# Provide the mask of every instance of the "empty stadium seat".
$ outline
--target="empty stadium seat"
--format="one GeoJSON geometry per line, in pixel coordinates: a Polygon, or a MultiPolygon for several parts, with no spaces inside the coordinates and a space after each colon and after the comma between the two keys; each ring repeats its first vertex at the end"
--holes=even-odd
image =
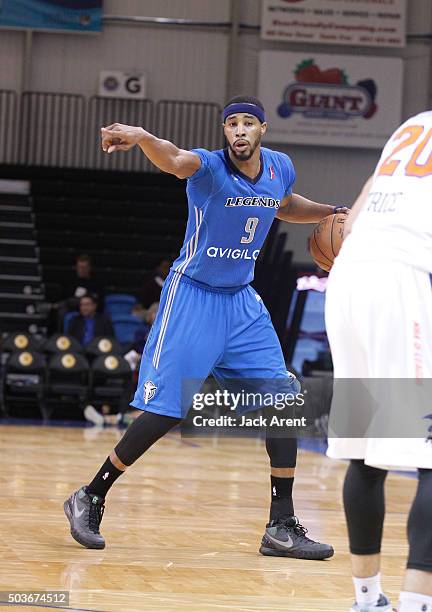
{"type": "Polygon", "coordinates": [[[92,365],[92,380],[89,393],[89,403],[96,405],[107,404],[124,412],[129,404],[132,392],[132,371],[128,363],[121,355],[102,355],[96,358],[92,365]]]}
{"type": "Polygon", "coordinates": [[[133,341],[136,332],[143,324],[139,318],[132,315],[127,316],[123,315],[124,316],[113,317],[112,321],[115,332],[116,337],[119,342],[124,343],[128,343],[133,341]]]}
{"type": "Polygon", "coordinates": [[[64,315],[63,322],[63,334],[67,335],[68,333],[71,321],[79,315],[79,311],[70,311],[72,312],[68,312],[64,315]]]}
{"type": "Polygon", "coordinates": [[[46,405],[50,416],[75,416],[75,418],[82,419],[83,414],[83,410],[87,402],[88,395],[89,373],[89,365],[87,359],[81,353],[67,352],[52,355],[48,364],[48,377],[46,390],[46,405]],[[69,408],[73,408],[71,412],[67,412],[69,408]]]}
{"type": "MultiPolygon", "coordinates": [[[[5,365],[0,388],[0,407],[5,414],[16,416],[47,417],[44,401],[46,377],[46,362],[44,356],[31,348],[11,352],[5,365]]],[[[23,333],[16,337],[21,339],[23,333]]]]}
{"type": "Polygon", "coordinates": [[[78,353],[82,353],[84,349],[76,338],[69,336],[65,334],[54,334],[48,338],[42,346],[41,350],[46,353],[53,354],[58,354],[71,352],[78,353]]]}
{"type": "Polygon", "coordinates": [[[29,350],[30,351],[39,351],[41,347],[42,343],[26,331],[16,331],[7,335],[2,341],[0,345],[0,351],[3,353],[11,353],[17,351],[29,350]]]}
{"type": "Polygon", "coordinates": [[[122,347],[116,339],[109,337],[105,337],[101,336],[95,338],[86,346],[85,351],[86,354],[89,359],[93,359],[102,356],[106,356],[110,354],[117,355],[122,355],[122,347]]]}
{"type": "Polygon", "coordinates": [[[132,295],[122,294],[110,294],[105,296],[105,311],[111,318],[126,315],[131,315],[133,307],[137,301],[136,297],[132,295]]]}

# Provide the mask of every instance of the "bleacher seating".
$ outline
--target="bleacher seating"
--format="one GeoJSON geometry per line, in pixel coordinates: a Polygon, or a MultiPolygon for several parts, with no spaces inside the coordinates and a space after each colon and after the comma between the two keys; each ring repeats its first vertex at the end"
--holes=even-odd
{"type": "Polygon", "coordinates": [[[170,176],[159,174],[144,174],[140,175],[123,173],[68,171],[52,171],[52,177],[46,168],[43,177],[32,180],[32,188],[37,234],[43,276],[47,289],[48,297],[55,301],[62,292],[58,285],[60,279],[66,284],[73,275],[74,258],[81,253],[87,253],[92,257],[98,280],[108,291],[130,293],[138,295],[146,277],[162,258],[173,258],[177,256],[182,243],[187,215],[187,207],[184,184],[170,176]]]}
{"type": "MultiPolygon", "coordinates": [[[[38,311],[38,306],[44,299],[44,287],[42,282],[38,248],[35,236],[34,217],[31,198],[23,193],[0,193],[0,331],[11,331],[15,329],[36,330],[43,327],[45,323],[45,315],[38,311]]],[[[28,183],[19,181],[11,184],[12,189],[28,191],[28,183]]]]}
{"type": "Polygon", "coordinates": [[[56,334],[47,339],[36,340],[33,336],[20,332],[9,334],[0,344],[0,415],[48,419],[53,418],[83,420],[83,411],[90,398],[96,405],[109,404],[113,410],[126,409],[132,394],[132,369],[123,356],[124,348],[112,337],[97,337],[84,349],[76,339],[64,335],[56,334]]]}

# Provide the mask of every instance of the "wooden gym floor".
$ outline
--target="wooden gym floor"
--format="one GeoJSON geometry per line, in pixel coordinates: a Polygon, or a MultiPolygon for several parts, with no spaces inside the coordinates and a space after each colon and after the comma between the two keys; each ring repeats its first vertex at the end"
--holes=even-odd
{"type": "MultiPolygon", "coordinates": [[[[135,612],[162,610],[168,612],[245,611],[347,612],[353,600],[347,550],[347,541],[341,502],[341,489],[345,465],[310,451],[301,450],[295,490],[296,511],[312,537],[333,544],[337,553],[331,560],[321,562],[262,557],[257,551],[267,518],[269,495],[269,479],[265,448],[260,440],[234,439],[182,439],[176,431],[158,443],[116,483],[109,495],[102,527],[108,546],[102,551],[83,549],[71,538],[62,505],[71,492],[88,481],[115,444],[120,434],[114,429],[101,430],[76,428],[0,425],[1,470],[0,515],[0,590],[69,590],[71,610],[135,612]]],[[[383,568],[385,590],[395,603],[401,583],[406,552],[405,530],[406,514],[416,486],[415,479],[392,473],[387,484],[387,514],[383,568]]],[[[23,606],[5,607],[0,603],[0,609],[35,610],[53,608],[23,606]]]]}

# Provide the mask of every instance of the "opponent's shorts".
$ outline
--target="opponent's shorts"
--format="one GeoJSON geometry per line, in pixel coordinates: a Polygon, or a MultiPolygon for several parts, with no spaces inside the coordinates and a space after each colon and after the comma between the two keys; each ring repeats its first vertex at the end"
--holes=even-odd
{"type": "Polygon", "coordinates": [[[430,407],[424,392],[430,389],[432,374],[432,292],[430,276],[425,272],[399,262],[351,262],[338,258],[329,276],[326,298],[326,326],[332,354],[335,380],[333,401],[330,415],[328,456],[341,459],[364,459],[368,465],[379,467],[397,467],[401,469],[432,468],[432,395],[430,407]],[[371,407],[371,403],[362,400],[356,391],[356,383],[346,382],[345,398],[338,397],[338,386],[343,389],[345,381],[340,379],[362,379],[368,383],[364,387],[380,409],[375,413],[365,414],[371,407]],[[334,437],[343,425],[360,423],[363,416],[371,424],[365,428],[364,437],[334,437]],[[416,430],[426,432],[420,437],[404,436],[404,432],[411,432],[415,421],[416,430]],[[371,431],[395,432],[389,436],[375,437],[371,431]]]}
{"type": "Polygon", "coordinates": [[[247,379],[253,381],[263,381],[263,385],[268,387],[268,381],[274,379],[286,381],[291,384],[293,377],[287,372],[280,344],[267,310],[260,297],[250,285],[236,288],[215,288],[202,284],[176,272],[170,272],[162,291],[159,310],[145,347],[140,368],[138,385],[132,405],[136,408],[177,418],[185,417],[194,393],[198,392],[210,372],[223,387],[224,380],[247,379]]]}

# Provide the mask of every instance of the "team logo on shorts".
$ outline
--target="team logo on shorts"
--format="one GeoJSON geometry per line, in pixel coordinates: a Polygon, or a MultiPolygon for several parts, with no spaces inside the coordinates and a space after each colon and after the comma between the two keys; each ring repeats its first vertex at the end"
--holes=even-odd
{"type": "Polygon", "coordinates": [[[147,404],[155,395],[157,388],[152,381],[149,380],[145,382],[144,387],[144,403],[147,404]]]}

